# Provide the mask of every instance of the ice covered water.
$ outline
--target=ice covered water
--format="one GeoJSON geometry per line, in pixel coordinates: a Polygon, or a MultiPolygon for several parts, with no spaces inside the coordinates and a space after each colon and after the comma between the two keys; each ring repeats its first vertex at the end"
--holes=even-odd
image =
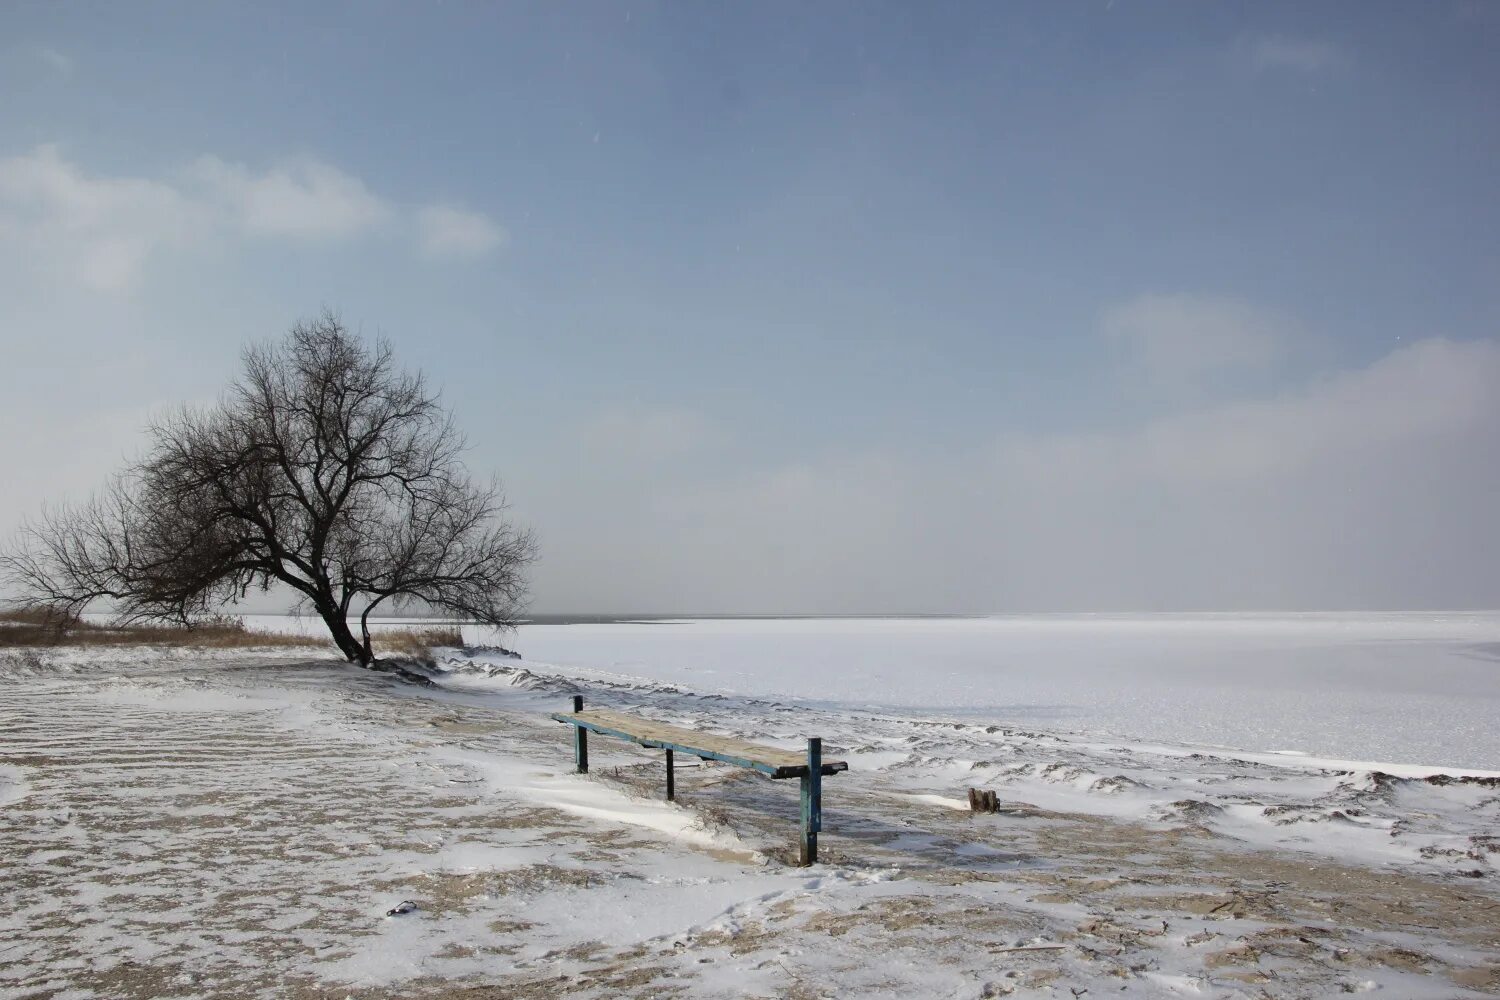
{"type": "Polygon", "coordinates": [[[528,625],[506,640],[532,660],[645,677],[709,691],[796,700],[843,708],[942,714],[1116,736],[1345,759],[1500,769],[1500,613],[1432,614],[1184,615],[838,619],[709,619],[611,624],[528,625]]]}

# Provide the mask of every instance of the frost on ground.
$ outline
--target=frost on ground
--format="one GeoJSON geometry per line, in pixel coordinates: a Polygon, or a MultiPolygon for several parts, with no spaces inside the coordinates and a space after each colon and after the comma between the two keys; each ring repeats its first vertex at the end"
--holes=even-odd
{"type": "Polygon", "coordinates": [[[602,738],[592,742],[593,775],[571,775],[570,730],[545,719],[581,682],[577,670],[451,652],[433,690],[286,652],[186,656],[44,650],[0,660],[0,873],[7,931],[0,937],[0,997],[822,997],[1146,996],[1299,997],[1371,992],[1410,999],[1500,994],[1500,780],[1491,774],[1340,767],[1334,762],[1260,759],[986,724],[797,706],[597,674],[584,681],[590,703],[787,746],[817,734],[852,770],[825,782],[824,864],[805,870],[788,865],[796,824],[796,786],[723,765],[680,768],[678,805],[662,802],[660,756],[602,738]],[[969,814],[968,787],[997,790],[1001,813],[969,814]]]}

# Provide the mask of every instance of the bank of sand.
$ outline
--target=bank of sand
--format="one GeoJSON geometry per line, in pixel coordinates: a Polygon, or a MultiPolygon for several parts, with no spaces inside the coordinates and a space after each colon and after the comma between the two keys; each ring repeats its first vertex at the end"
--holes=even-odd
{"type": "Polygon", "coordinates": [[[575,686],[568,673],[496,658],[454,656],[438,687],[426,690],[329,662],[265,652],[50,650],[6,653],[0,673],[0,888],[7,917],[0,943],[0,997],[517,997],[1122,996],[1307,997],[1376,991],[1392,997],[1462,997],[1500,994],[1500,902],[1494,865],[1500,792],[1492,778],[1418,778],[1326,767],[1287,768],[1167,747],[1101,746],[1068,734],[805,709],[772,702],[702,696],[667,686],[589,681],[590,700],[785,745],[816,733],[854,769],[827,782],[823,864],[805,871],[788,865],[797,808],[795,782],[772,782],[726,766],[681,767],[677,806],[660,802],[661,761],[618,742],[595,740],[591,777],[569,775],[569,730],[546,720],[575,686]],[[996,788],[1006,811],[979,817],[957,808],[967,785],[996,788]]]}

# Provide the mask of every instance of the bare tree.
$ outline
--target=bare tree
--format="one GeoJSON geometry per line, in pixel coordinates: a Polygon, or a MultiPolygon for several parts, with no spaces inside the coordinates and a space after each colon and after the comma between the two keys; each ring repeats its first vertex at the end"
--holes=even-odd
{"type": "Polygon", "coordinates": [[[536,551],[531,535],[503,521],[504,501],[495,485],[475,484],[460,459],[466,443],[422,376],[397,369],[388,343],[366,345],[327,313],[315,321],[299,324],[280,342],[249,348],[243,355],[244,370],[215,407],[182,410],[150,426],[151,448],[85,505],[50,510],[23,527],[16,547],[0,563],[27,599],[74,617],[98,599],[113,602],[122,620],[191,620],[219,605],[280,584],[294,590],[323,620],[347,660],[368,667],[376,663],[367,620],[378,608],[426,605],[502,629],[514,624],[526,593],[522,573],[536,551]],[[348,624],[358,613],[359,635],[348,624]]]}

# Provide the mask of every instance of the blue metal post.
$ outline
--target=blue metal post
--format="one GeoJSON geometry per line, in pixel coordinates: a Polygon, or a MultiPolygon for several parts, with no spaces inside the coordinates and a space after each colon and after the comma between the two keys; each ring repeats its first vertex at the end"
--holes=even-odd
{"type": "MultiPolygon", "coordinates": [[[[575,756],[577,773],[587,773],[589,768],[588,761],[587,731],[584,727],[575,725],[575,756]]],[[[573,699],[573,710],[575,714],[583,711],[583,696],[575,695],[573,699]]]]}
{"type": "Polygon", "coordinates": [[[807,774],[800,779],[801,802],[801,829],[800,862],[802,866],[809,866],[816,863],[818,834],[821,828],[821,738],[809,738],[807,742],[807,774]]]}

